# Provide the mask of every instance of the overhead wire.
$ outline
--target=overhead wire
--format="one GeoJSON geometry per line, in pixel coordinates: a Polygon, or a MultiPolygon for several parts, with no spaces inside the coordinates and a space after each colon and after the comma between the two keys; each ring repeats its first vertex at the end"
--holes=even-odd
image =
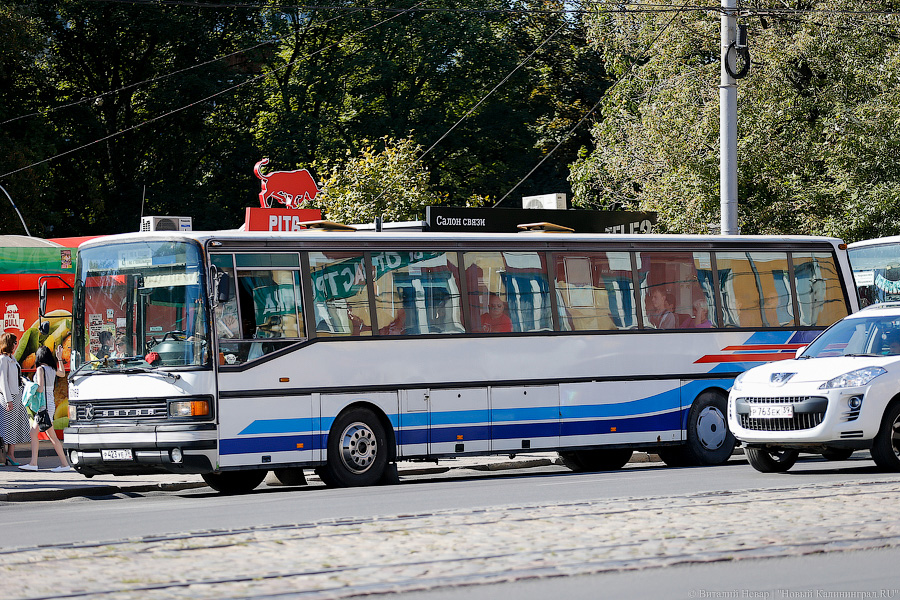
{"type": "MultiPolygon", "coordinates": [[[[404,175],[413,168],[464,121],[485,101],[507,81],[523,66],[528,63],[539,50],[556,36],[567,24],[563,24],[539,44],[526,58],[521,61],[498,83],[474,105],[436,141],[401,172],[399,176],[392,178],[391,183],[399,177],[404,175]]],[[[389,188],[385,187],[377,197],[372,201],[374,202],[382,198],[389,188]]]]}
{"type": "MultiPolygon", "coordinates": [[[[93,96],[83,98],[79,100],[66,103],[60,105],[11,118],[0,122],[0,126],[26,118],[39,115],[45,115],[63,109],[99,100],[107,96],[116,94],[149,84],[158,82],[189,71],[253,51],[264,46],[285,41],[284,37],[262,42],[249,47],[241,49],[231,53],[213,58],[196,64],[145,80],[133,83],[93,96]]],[[[320,26],[345,17],[346,13],[335,17],[329,18],[318,24],[320,26]]]]}
{"type": "MultiPolygon", "coordinates": [[[[114,138],[192,107],[242,87],[269,77],[276,73],[335,46],[344,40],[340,40],[306,54],[290,62],[275,68],[268,72],[252,78],[190,103],[151,118],[132,126],[52,156],[8,172],[0,174],[0,179],[71,154],[97,144],[114,138]]],[[[404,13],[397,13],[376,23],[351,34],[347,38],[351,39],[355,36],[376,28],[401,16],[404,13]]],[[[420,0],[415,6],[422,4],[428,0],[420,0]]]]}
{"type": "Polygon", "coordinates": [[[628,77],[634,72],[634,66],[641,61],[658,41],[666,30],[670,27],[679,13],[676,12],[643,51],[640,57],[633,61],[629,70],[625,73],[616,81],[581,119],[567,133],[556,145],[552,150],[548,153],[517,183],[499,200],[490,207],[495,208],[500,205],[503,201],[536,171],[563,143],[567,141],[578,127],[587,120],[587,118],[597,110],[608,93],[628,77]]]}

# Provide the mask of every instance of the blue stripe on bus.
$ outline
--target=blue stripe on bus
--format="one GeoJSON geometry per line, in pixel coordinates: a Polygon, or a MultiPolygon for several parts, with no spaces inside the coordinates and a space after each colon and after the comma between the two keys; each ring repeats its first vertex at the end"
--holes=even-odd
{"type": "Polygon", "coordinates": [[[314,430],[317,419],[307,418],[287,418],[283,419],[259,419],[252,422],[237,435],[244,435],[283,433],[306,432],[314,430]]]}
{"type": "Polygon", "coordinates": [[[552,422],[533,423],[499,424],[491,425],[492,437],[496,439],[534,438],[547,437],[557,437],[560,433],[560,424],[557,420],[552,422]]]}
{"type": "Polygon", "coordinates": [[[450,411],[431,412],[431,425],[439,425],[463,423],[485,423],[491,420],[490,411],[486,409],[476,409],[472,410],[450,411]]]}
{"type": "Polygon", "coordinates": [[[560,415],[558,406],[543,406],[539,407],[514,407],[508,408],[492,409],[489,420],[494,423],[501,421],[522,421],[527,420],[531,421],[553,419],[558,419],[560,415]]]}
{"type": "Polygon", "coordinates": [[[233,439],[221,439],[219,450],[221,455],[226,455],[271,452],[302,451],[320,449],[319,440],[324,436],[316,435],[292,435],[290,436],[276,436],[233,439]]]}
{"type": "Polygon", "coordinates": [[[601,419],[583,421],[561,422],[560,435],[564,437],[568,436],[619,433],[629,433],[680,429],[680,411],[629,418],[601,419]],[[616,431],[610,431],[614,427],[616,431]]]}

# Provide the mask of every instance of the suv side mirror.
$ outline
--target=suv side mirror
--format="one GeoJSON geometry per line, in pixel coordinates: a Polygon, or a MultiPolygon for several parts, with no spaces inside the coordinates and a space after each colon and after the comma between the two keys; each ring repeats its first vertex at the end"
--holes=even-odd
{"type": "Polygon", "coordinates": [[[795,359],[800,357],[807,348],[807,346],[803,346],[803,347],[797,349],[795,353],[795,359]]]}

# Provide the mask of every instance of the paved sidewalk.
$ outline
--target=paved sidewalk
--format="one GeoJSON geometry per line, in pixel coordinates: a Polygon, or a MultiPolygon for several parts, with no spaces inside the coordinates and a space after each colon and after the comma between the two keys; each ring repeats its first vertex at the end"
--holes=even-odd
{"type": "MultiPolygon", "coordinates": [[[[23,471],[13,466],[0,466],[0,502],[11,502],[49,500],[58,500],[81,496],[101,496],[120,493],[141,493],[153,491],[176,491],[207,486],[199,475],[182,475],[172,474],[117,476],[107,475],[88,478],[76,472],[55,473],[49,470],[60,464],[49,442],[42,442],[38,463],[41,470],[34,472],[23,471]]],[[[406,461],[398,463],[399,476],[426,475],[468,470],[483,471],[497,471],[540,467],[561,464],[555,452],[534,453],[519,454],[512,458],[507,455],[449,458],[434,462],[412,462],[406,461]]],[[[657,456],[636,451],[630,462],[658,462],[657,456]]],[[[25,446],[18,446],[17,461],[26,463],[30,453],[25,446]]],[[[281,485],[270,473],[266,480],[267,485],[281,485]]]]}

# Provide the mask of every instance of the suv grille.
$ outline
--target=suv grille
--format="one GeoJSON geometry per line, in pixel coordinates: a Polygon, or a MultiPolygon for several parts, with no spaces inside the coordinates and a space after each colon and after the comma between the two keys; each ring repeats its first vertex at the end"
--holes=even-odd
{"type": "Polygon", "coordinates": [[[740,424],[744,429],[760,431],[793,431],[810,429],[822,423],[826,411],[804,412],[799,412],[798,405],[811,400],[825,400],[825,398],[810,396],[799,396],[797,397],[743,397],[738,400],[749,405],[772,404],[795,404],[794,416],[790,418],[752,418],[747,414],[737,414],[740,424]]]}
{"type": "Polygon", "coordinates": [[[76,420],[91,422],[105,421],[122,422],[148,422],[165,420],[168,415],[167,403],[165,399],[123,399],[107,401],[108,400],[76,404],[76,420]]]}

